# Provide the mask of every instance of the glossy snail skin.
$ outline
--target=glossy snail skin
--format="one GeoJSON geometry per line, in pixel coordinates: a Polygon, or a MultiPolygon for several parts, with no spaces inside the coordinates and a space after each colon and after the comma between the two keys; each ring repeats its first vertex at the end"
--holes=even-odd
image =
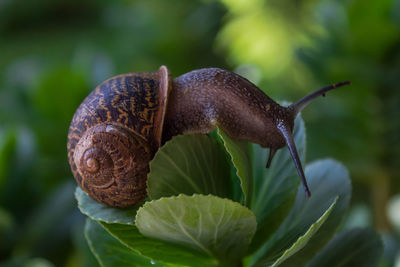
{"type": "Polygon", "coordinates": [[[294,113],[279,105],[266,95],[257,87],[246,79],[232,72],[216,68],[210,68],[192,71],[173,80],[173,89],[169,95],[167,112],[165,122],[164,141],[177,134],[206,133],[210,132],[217,126],[224,130],[228,135],[235,139],[247,141],[259,144],[264,147],[270,147],[279,148],[285,146],[285,141],[279,131],[275,126],[275,122],[283,117],[285,121],[289,122],[288,128],[293,128],[294,113]]]}
{"type": "Polygon", "coordinates": [[[81,188],[97,201],[112,207],[126,207],[142,201],[146,196],[146,182],[150,161],[159,147],[175,135],[211,132],[217,126],[224,130],[231,138],[255,143],[270,148],[270,155],[267,166],[269,166],[276,150],[287,145],[305,187],[307,195],[310,195],[301,165],[291,133],[296,115],[314,98],[348,82],[341,83],[323,88],[287,107],[282,107],[266,95],[257,87],[246,79],[234,73],[216,68],[199,69],[185,74],[172,80],[168,70],[164,65],[158,71],[132,73],[116,76],[100,84],[82,103],[77,110],[72,120],[68,137],[68,157],[74,177],[81,188]]]}

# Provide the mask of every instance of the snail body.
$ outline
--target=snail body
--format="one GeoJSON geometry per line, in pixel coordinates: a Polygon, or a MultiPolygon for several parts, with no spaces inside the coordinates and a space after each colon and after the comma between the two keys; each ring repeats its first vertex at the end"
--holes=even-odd
{"type": "Polygon", "coordinates": [[[146,181],[149,170],[149,162],[154,156],[159,147],[174,136],[179,134],[210,133],[217,125],[233,139],[252,142],[270,148],[270,156],[267,163],[268,168],[276,151],[287,144],[308,196],[310,194],[292,136],[295,117],[312,99],[348,82],[340,83],[323,88],[287,107],[282,107],[270,98],[251,82],[235,73],[216,68],[199,69],[173,79],[165,66],[161,66],[158,71],[132,73],[116,76],[100,84],[83,102],[77,110],[72,120],[68,136],[68,156],[72,171],[77,182],[93,199],[109,206],[124,207],[136,204],[146,198],[146,181]]]}

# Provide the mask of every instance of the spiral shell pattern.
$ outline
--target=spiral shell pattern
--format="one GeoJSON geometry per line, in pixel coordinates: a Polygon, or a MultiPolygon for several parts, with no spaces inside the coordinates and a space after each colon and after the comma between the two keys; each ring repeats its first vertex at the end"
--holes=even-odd
{"type": "Polygon", "coordinates": [[[163,65],[158,72],[131,73],[114,77],[99,85],[84,101],[77,110],[71,123],[68,138],[68,157],[72,172],[79,186],[95,200],[109,206],[122,207],[133,205],[143,200],[146,196],[146,181],[149,168],[149,162],[153,157],[160,145],[166,104],[166,98],[170,87],[168,70],[163,65]]]}
{"type": "Polygon", "coordinates": [[[133,131],[132,133],[129,129],[114,125],[98,125],[87,130],[78,143],[77,148],[74,154],[74,163],[77,167],[77,171],[82,178],[81,182],[81,186],[92,193],[92,197],[98,201],[117,206],[125,206],[131,204],[130,202],[138,202],[144,198],[146,194],[146,180],[148,169],[148,162],[151,160],[152,154],[149,147],[144,139],[138,138],[133,131]],[[121,201],[121,197],[126,201],[121,201]]]}

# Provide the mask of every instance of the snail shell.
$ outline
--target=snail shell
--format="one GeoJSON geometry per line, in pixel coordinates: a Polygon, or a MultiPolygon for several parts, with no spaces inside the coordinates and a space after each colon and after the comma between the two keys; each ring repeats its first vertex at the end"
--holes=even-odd
{"type": "Polygon", "coordinates": [[[85,99],[76,112],[71,123],[68,138],[68,157],[74,177],[83,190],[97,201],[113,207],[126,207],[142,201],[146,195],[146,181],[149,170],[149,162],[161,145],[174,136],[179,134],[208,133],[218,126],[233,139],[251,142],[270,148],[270,154],[266,165],[268,169],[276,151],[287,145],[307,195],[311,196],[292,134],[295,116],[314,99],[328,91],[351,83],[347,81],[334,84],[320,89],[306,96],[286,107],[282,107],[265,94],[256,86],[244,78],[234,73],[217,68],[208,68],[191,71],[172,80],[168,70],[164,65],[157,72],[130,73],[114,77],[101,84],[85,99]]]}
{"type": "Polygon", "coordinates": [[[126,207],[139,202],[146,197],[146,181],[149,168],[148,164],[161,144],[162,129],[165,113],[167,96],[170,90],[170,76],[166,67],[162,66],[158,71],[154,72],[131,73],[114,77],[102,83],[85,99],[76,112],[72,120],[68,136],[68,157],[74,177],[81,188],[97,201],[110,206],[119,207],[126,207]]]}

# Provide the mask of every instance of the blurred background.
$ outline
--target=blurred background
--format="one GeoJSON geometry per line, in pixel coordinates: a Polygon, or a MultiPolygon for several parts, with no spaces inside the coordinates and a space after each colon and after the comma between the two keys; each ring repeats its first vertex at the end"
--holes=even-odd
{"type": "Polygon", "coordinates": [[[83,234],[84,216],[79,213],[73,194],[76,185],[67,163],[66,140],[69,124],[75,110],[83,99],[97,84],[114,75],[127,72],[156,70],[162,64],[167,65],[174,76],[199,68],[214,66],[234,71],[248,78],[274,99],[293,101],[320,87],[343,80],[352,80],[352,86],[341,88],[316,101],[303,112],[307,131],[307,161],[328,157],[336,158],[349,168],[353,184],[352,206],[342,227],[370,226],[382,234],[385,250],[381,266],[400,264],[400,0],[395,0],[196,0],[131,0],[100,1],[88,0],[0,0],[0,266],[98,266],[86,245],[83,234]]]}

